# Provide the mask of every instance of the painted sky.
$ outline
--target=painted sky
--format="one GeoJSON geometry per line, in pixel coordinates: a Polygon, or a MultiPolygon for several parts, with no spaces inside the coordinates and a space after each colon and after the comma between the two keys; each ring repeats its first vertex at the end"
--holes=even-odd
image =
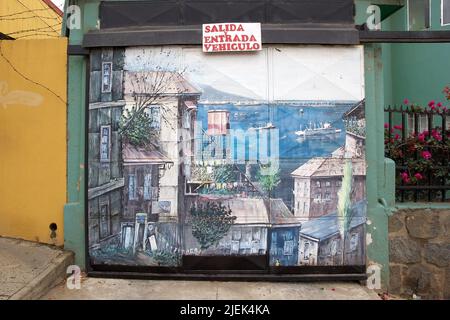
{"type": "Polygon", "coordinates": [[[139,71],[151,69],[157,66],[170,71],[183,70],[184,76],[195,85],[203,88],[207,87],[233,95],[257,100],[272,101],[289,100],[293,101],[306,100],[347,100],[358,101],[364,98],[363,50],[361,46],[348,47],[338,46],[267,46],[261,52],[241,53],[204,53],[197,47],[154,47],[130,48],[126,50],[126,70],[139,71]]]}

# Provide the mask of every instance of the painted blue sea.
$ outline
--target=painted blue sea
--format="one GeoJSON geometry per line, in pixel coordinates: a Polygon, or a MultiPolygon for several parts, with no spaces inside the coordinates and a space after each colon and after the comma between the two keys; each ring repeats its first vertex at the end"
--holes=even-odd
{"type": "Polygon", "coordinates": [[[292,203],[293,180],[291,175],[293,171],[313,157],[321,157],[328,156],[345,143],[345,133],[342,115],[358,102],[337,102],[315,103],[315,107],[303,102],[296,102],[270,105],[240,105],[228,104],[214,105],[198,104],[198,119],[202,124],[203,128],[207,129],[207,115],[209,110],[226,110],[230,112],[230,129],[241,129],[245,131],[251,128],[259,128],[271,123],[279,130],[279,155],[281,182],[274,192],[274,197],[282,198],[290,208],[292,203]],[[330,123],[334,128],[341,129],[340,133],[315,137],[300,138],[294,132],[313,126],[318,126],[326,122],[330,123]]]}

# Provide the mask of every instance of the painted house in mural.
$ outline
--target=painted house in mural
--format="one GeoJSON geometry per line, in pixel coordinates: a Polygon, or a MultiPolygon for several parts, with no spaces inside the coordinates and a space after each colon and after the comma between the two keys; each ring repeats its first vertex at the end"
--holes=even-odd
{"type": "Polygon", "coordinates": [[[270,209],[271,225],[269,242],[270,250],[270,266],[297,266],[299,249],[299,234],[302,225],[299,221],[292,213],[281,199],[274,199],[270,201],[270,209]]]}
{"type": "Polygon", "coordinates": [[[354,203],[365,199],[366,193],[365,178],[366,174],[365,151],[365,117],[364,110],[365,104],[363,100],[342,115],[346,131],[345,144],[333,152],[330,157],[311,158],[311,159],[291,173],[294,179],[294,215],[305,221],[319,217],[335,211],[338,201],[338,192],[341,188],[344,169],[347,159],[351,159],[352,165],[352,185],[351,202],[354,203]]]}
{"type": "Polygon", "coordinates": [[[129,219],[133,221],[137,213],[143,213],[147,214],[148,221],[156,222],[160,213],[162,212],[159,202],[159,183],[160,175],[164,173],[164,166],[172,164],[170,160],[160,152],[154,149],[150,146],[146,147],[139,147],[128,144],[123,147],[124,178],[125,182],[124,195],[124,218],[129,219]]]}
{"type": "Polygon", "coordinates": [[[104,49],[93,52],[90,67],[91,88],[90,93],[88,135],[89,142],[88,173],[89,171],[88,188],[89,242],[90,247],[95,247],[116,241],[121,230],[121,221],[123,213],[123,193],[124,181],[123,176],[122,141],[119,131],[119,125],[125,103],[123,100],[122,77],[124,50],[120,49],[104,49]]]}
{"type": "Polygon", "coordinates": [[[148,222],[158,222],[160,213],[165,213],[170,206],[170,204],[166,210],[159,201],[159,180],[165,166],[171,164],[170,160],[157,150],[151,146],[141,147],[134,146],[130,144],[123,145],[123,152],[124,192],[123,196],[124,202],[124,215],[122,223],[122,239],[123,247],[128,248],[133,242],[133,248],[140,247],[145,249],[146,230],[148,222]],[[128,227],[134,228],[134,230],[127,230],[128,227]]]}
{"type": "Polygon", "coordinates": [[[231,216],[235,218],[229,229],[217,243],[218,244],[202,251],[199,242],[195,237],[191,229],[193,224],[193,216],[189,214],[184,237],[186,254],[199,254],[200,252],[204,255],[257,255],[266,253],[267,245],[267,235],[269,224],[269,215],[263,199],[240,198],[199,196],[196,201],[200,202],[214,202],[219,203],[231,211],[231,216]]]}
{"type": "Polygon", "coordinates": [[[366,201],[360,201],[352,206],[345,234],[340,228],[342,222],[342,218],[338,216],[336,212],[326,215],[320,217],[303,223],[299,235],[299,246],[298,265],[317,265],[321,266],[344,265],[363,265],[365,257],[365,233],[366,211],[366,201]],[[342,236],[344,233],[344,242],[342,236]]]}
{"type": "Polygon", "coordinates": [[[124,84],[125,96],[128,111],[138,103],[149,103],[141,106],[147,109],[152,120],[152,143],[156,145],[160,155],[158,161],[164,164],[159,176],[158,190],[153,190],[154,193],[158,193],[158,199],[159,203],[155,210],[159,210],[158,222],[177,222],[179,218],[178,213],[184,211],[184,191],[185,177],[190,175],[193,152],[194,129],[198,99],[201,93],[179,73],[167,71],[152,71],[132,72],[126,71],[124,84]],[[156,209],[161,206],[163,210],[156,209]]]}
{"type": "MultiPolygon", "coordinates": [[[[344,158],[313,158],[292,173],[295,181],[294,186],[295,205],[294,210],[295,216],[300,218],[305,221],[323,216],[336,210],[338,199],[338,192],[342,186],[343,172],[345,164],[347,160],[344,158]]],[[[354,180],[351,199],[353,203],[365,199],[365,161],[362,159],[352,159],[353,180],[354,180]]]]}
{"type": "MultiPolygon", "coordinates": [[[[286,265],[291,259],[297,261],[298,243],[298,233],[300,224],[281,199],[256,198],[240,197],[233,198],[227,197],[219,197],[199,196],[196,201],[203,202],[207,202],[212,201],[220,203],[231,211],[231,215],[235,218],[228,232],[213,246],[203,251],[200,244],[193,235],[191,227],[192,223],[192,218],[190,215],[187,220],[187,225],[184,231],[185,236],[184,241],[186,254],[191,255],[201,254],[204,255],[264,255],[269,249],[275,259],[282,260],[286,265]],[[268,237],[271,232],[273,238],[275,233],[286,231],[290,232],[292,228],[292,236],[288,237],[286,232],[280,235],[277,247],[272,247],[268,248],[268,237]],[[287,248],[282,252],[279,252],[280,245],[287,248]],[[284,241],[292,241],[292,246],[288,243],[284,244],[284,241]]],[[[272,246],[275,242],[272,239],[272,246]]]]}

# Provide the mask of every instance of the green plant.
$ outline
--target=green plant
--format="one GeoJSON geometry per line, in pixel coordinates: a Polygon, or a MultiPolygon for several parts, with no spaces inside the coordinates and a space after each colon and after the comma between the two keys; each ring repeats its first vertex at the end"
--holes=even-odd
{"type": "MultiPolygon", "coordinates": [[[[448,164],[450,157],[450,131],[445,128],[437,126],[421,132],[412,132],[408,134],[404,127],[400,125],[395,125],[391,128],[386,122],[385,127],[385,156],[394,160],[401,169],[396,178],[397,185],[448,185],[450,178],[450,172],[448,164]]],[[[424,107],[409,103],[407,98],[404,102],[408,107],[408,113],[412,115],[416,114],[428,116],[432,120],[435,115],[445,115],[450,116],[448,108],[441,103],[430,101],[427,107],[424,107]]],[[[447,99],[450,100],[450,87],[443,90],[447,99]]]]}
{"type": "Polygon", "coordinates": [[[123,138],[125,142],[138,147],[144,147],[152,143],[154,144],[158,140],[156,136],[156,132],[151,127],[152,120],[147,112],[139,112],[137,107],[133,106],[130,110],[126,110],[122,116],[119,126],[120,126],[119,131],[123,138]]]}
{"type": "Polygon", "coordinates": [[[190,211],[192,222],[192,234],[197,239],[201,246],[201,249],[206,249],[218,243],[228,232],[236,219],[236,217],[232,215],[232,210],[219,203],[213,202],[208,202],[205,204],[198,204],[193,206],[190,211]]]}
{"type": "Polygon", "coordinates": [[[225,165],[215,166],[213,170],[213,178],[214,182],[219,183],[226,183],[233,182],[233,165],[227,164],[225,165]]]}
{"type": "Polygon", "coordinates": [[[180,264],[180,260],[181,258],[179,253],[159,250],[155,252],[146,252],[149,256],[153,258],[160,266],[177,266],[180,264]]]}
{"type": "Polygon", "coordinates": [[[271,168],[271,164],[266,165],[268,166],[261,166],[258,172],[257,173],[256,177],[261,186],[261,187],[265,192],[269,194],[279,185],[281,181],[280,176],[280,169],[274,170],[271,168]]]}

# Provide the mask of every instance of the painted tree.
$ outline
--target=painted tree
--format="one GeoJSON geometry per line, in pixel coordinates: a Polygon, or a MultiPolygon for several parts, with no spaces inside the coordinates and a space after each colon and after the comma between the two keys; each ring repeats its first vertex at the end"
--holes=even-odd
{"type": "MultiPolygon", "coordinates": [[[[133,107],[128,112],[124,112],[121,121],[120,132],[124,137],[141,142],[149,140],[144,137],[145,133],[143,129],[145,124],[145,120],[155,120],[147,113],[152,107],[156,107],[160,108],[159,114],[161,125],[176,130],[171,119],[176,117],[178,111],[171,107],[165,106],[164,102],[174,95],[180,95],[187,91],[187,89],[177,85],[182,77],[184,71],[179,69],[176,63],[176,58],[170,50],[152,51],[148,52],[144,48],[141,53],[136,56],[134,64],[139,66],[139,71],[127,72],[126,80],[129,84],[124,87],[129,88],[125,93],[131,95],[134,102],[133,107]]],[[[149,123],[147,129],[148,133],[152,129],[149,123]]]]}
{"type": "Polygon", "coordinates": [[[256,177],[262,189],[270,196],[270,193],[279,185],[281,181],[280,176],[280,171],[279,169],[275,170],[272,170],[271,165],[270,163],[268,166],[264,167],[260,167],[256,177]]]}
{"type": "Polygon", "coordinates": [[[352,181],[352,163],[350,159],[345,162],[341,188],[338,193],[338,204],[337,208],[339,229],[340,234],[342,243],[342,261],[344,264],[345,244],[345,237],[348,231],[351,219],[351,203],[352,181]]]}
{"type": "Polygon", "coordinates": [[[197,239],[201,246],[201,249],[207,249],[212,246],[217,244],[229,231],[236,218],[232,213],[231,209],[219,203],[213,202],[208,202],[205,204],[198,204],[193,206],[190,211],[192,222],[192,234],[197,239]]]}
{"type": "Polygon", "coordinates": [[[157,139],[158,133],[154,130],[152,130],[152,124],[153,120],[148,113],[144,112],[140,112],[136,106],[132,106],[131,110],[125,110],[120,121],[121,134],[125,142],[138,147],[144,147],[150,145],[157,147],[159,139],[157,139]]]}

